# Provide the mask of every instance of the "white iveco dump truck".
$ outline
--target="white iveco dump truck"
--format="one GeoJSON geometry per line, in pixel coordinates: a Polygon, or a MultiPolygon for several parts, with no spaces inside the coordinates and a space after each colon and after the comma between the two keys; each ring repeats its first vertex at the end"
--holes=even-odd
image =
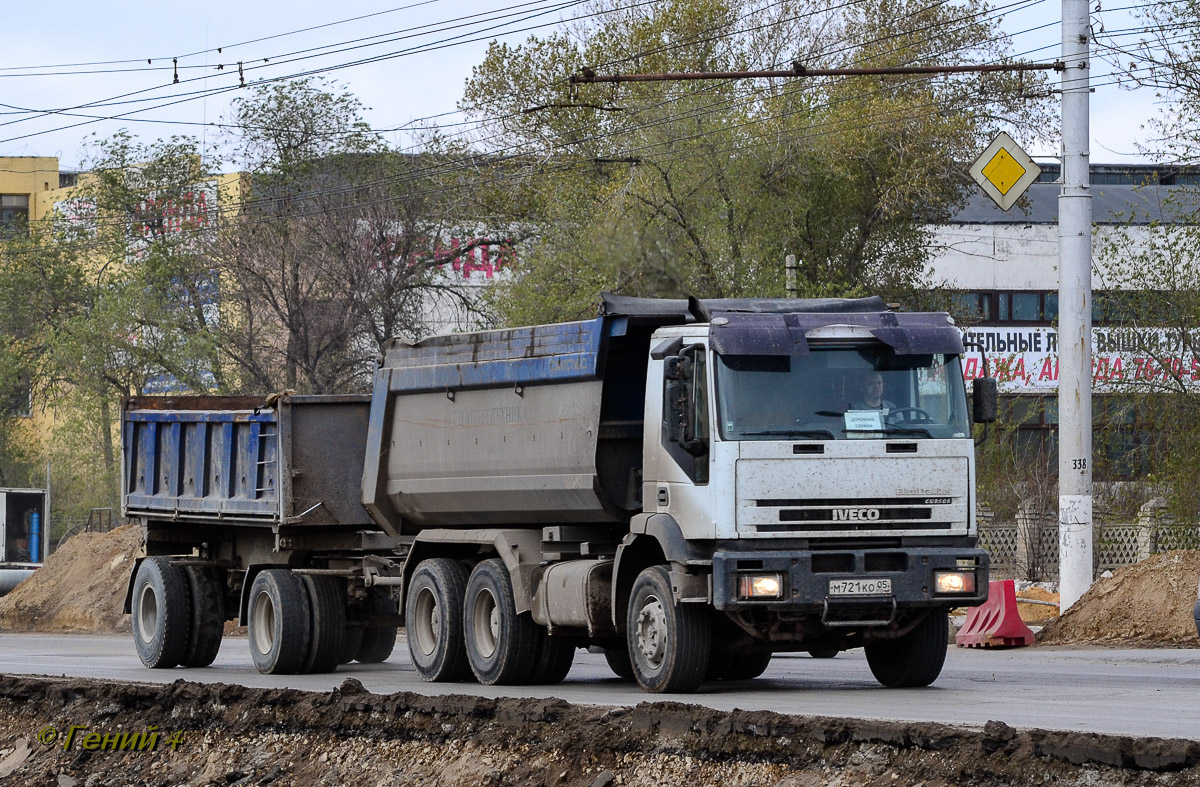
{"type": "MultiPolygon", "coordinates": [[[[565,678],[578,647],[602,647],[614,672],[653,692],[687,692],[706,681],[760,676],[775,651],[807,651],[820,657],[863,646],[874,677],[889,687],[928,685],[938,677],[947,650],[947,608],[983,603],[988,585],[988,555],[976,546],[972,420],[961,367],[962,335],[947,315],[892,313],[878,299],[665,301],[607,296],[594,320],[390,343],[369,396],[129,399],[124,410],[124,510],[145,527],[145,553],[131,576],[127,601],[139,656],[150,668],[212,663],[226,618],[248,624],[251,655],[260,672],[326,672],[345,662],[386,660],[402,624],[415,670],[428,682],[474,678],[486,684],[551,683],[565,678]]],[[[987,378],[974,381],[974,421],[995,418],[995,384],[987,378]]]]}

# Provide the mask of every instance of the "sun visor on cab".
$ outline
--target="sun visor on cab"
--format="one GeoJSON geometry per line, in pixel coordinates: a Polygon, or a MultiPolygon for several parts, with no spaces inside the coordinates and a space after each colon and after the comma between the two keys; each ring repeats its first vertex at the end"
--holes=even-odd
{"type": "Polygon", "coordinates": [[[847,325],[865,328],[873,337],[891,347],[897,355],[913,355],[934,353],[959,354],[963,352],[961,333],[945,314],[848,313],[836,314],[797,313],[793,314],[759,314],[722,312],[712,315],[710,335],[711,345],[718,354],[729,356],[742,355],[804,355],[810,351],[806,336],[809,331],[833,325],[847,325]]]}

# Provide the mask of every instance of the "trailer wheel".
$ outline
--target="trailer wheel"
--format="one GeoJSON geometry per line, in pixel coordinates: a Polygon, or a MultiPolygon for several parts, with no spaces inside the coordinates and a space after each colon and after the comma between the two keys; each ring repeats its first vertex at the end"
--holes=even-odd
{"type": "Polygon", "coordinates": [[[630,681],[634,679],[634,672],[629,652],[627,648],[604,648],[603,650],[606,661],[609,667],[616,677],[624,681],[630,681]]]}
{"type": "Polygon", "coordinates": [[[412,662],[423,680],[430,682],[450,682],[460,680],[468,674],[468,664],[463,631],[463,607],[468,575],[466,567],[457,561],[444,558],[435,558],[422,561],[415,570],[407,593],[405,618],[408,646],[412,662]]]}
{"type": "Polygon", "coordinates": [[[517,615],[511,579],[501,559],[491,559],[479,563],[470,575],[466,590],[464,622],[466,649],[472,671],[481,684],[519,685],[529,677],[537,647],[537,627],[529,613],[517,615]]]}
{"type": "Polygon", "coordinates": [[[882,685],[892,688],[928,686],[936,680],[942,669],[946,655],[949,632],[947,613],[939,609],[931,612],[907,634],[894,640],[882,640],[868,643],[865,647],[866,658],[872,673],[882,685]]]}
{"type": "Polygon", "coordinates": [[[710,652],[711,631],[707,607],[694,604],[675,604],[668,569],[664,566],[653,566],[641,572],[634,584],[627,619],[627,635],[634,675],[640,685],[647,691],[657,693],[679,693],[695,691],[705,676],[710,652]]]}
{"type": "Polygon", "coordinates": [[[534,659],[532,670],[525,682],[531,685],[549,685],[561,683],[566,677],[572,667],[576,649],[575,642],[570,638],[551,635],[539,626],[538,635],[537,653],[534,659]]]}
{"type": "Polygon", "coordinates": [[[187,577],[191,602],[190,609],[191,613],[189,642],[184,655],[180,660],[180,664],[186,667],[205,667],[211,665],[218,653],[221,645],[225,620],[225,590],[221,576],[214,567],[202,566],[187,566],[182,569],[187,577]]]}
{"type": "MultiPolygon", "coordinates": [[[[362,663],[381,663],[386,661],[393,652],[397,636],[397,628],[393,626],[363,628],[362,640],[354,659],[362,663]]],[[[370,610],[376,614],[395,615],[397,610],[395,602],[388,594],[373,592],[368,603],[370,610]]]]}
{"type": "Polygon", "coordinates": [[[831,659],[836,657],[841,651],[833,648],[827,649],[812,649],[808,651],[809,657],[816,659],[831,659]]]}
{"type": "Polygon", "coordinates": [[[259,573],[252,584],[248,607],[248,636],[252,659],[259,672],[266,674],[294,674],[300,670],[307,656],[311,631],[310,606],[303,582],[286,569],[268,569],[259,573]]]}
{"type": "Polygon", "coordinates": [[[153,669],[166,669],[176,667],[188,651],[191,622],[191,601],[187,575],[181,568],[170,564],[167,557],[146,558],[140,565],[136,575],[133,589],[132,624],[135,647],[142,664],[153,669]]]}
{"type": "Polygon", "coordinates": [[[336,670],[342,651],[342,641],[346,626],[346,607],[343,585],[336,577],[307,575],[302,578],[311,611],[309,646],[301,673],[327,673],[336,670]]]}

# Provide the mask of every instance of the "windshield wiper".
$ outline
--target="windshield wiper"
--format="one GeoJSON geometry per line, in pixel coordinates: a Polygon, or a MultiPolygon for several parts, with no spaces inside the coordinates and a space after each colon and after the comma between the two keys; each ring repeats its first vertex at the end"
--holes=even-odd
{"type": "Polygon", "coordinates": [[[741,433],[742,436],[783,436],[813,438],[823,438],[834,439],[835,435],[828,430],[783,429],[777,429],[773,430],[766,430],[746,432],[741,433]]]}

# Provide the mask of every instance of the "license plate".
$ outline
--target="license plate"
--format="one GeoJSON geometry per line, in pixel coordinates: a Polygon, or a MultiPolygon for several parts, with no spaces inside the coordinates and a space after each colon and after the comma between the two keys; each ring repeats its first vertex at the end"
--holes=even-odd
{"type": "Polygon", "coordinates": [[[888,595],[892,594],[892,584],[890,579],[843,579],[839,580],[830,580],[829,585],[829,596],[857,596],[888,595]]]}

